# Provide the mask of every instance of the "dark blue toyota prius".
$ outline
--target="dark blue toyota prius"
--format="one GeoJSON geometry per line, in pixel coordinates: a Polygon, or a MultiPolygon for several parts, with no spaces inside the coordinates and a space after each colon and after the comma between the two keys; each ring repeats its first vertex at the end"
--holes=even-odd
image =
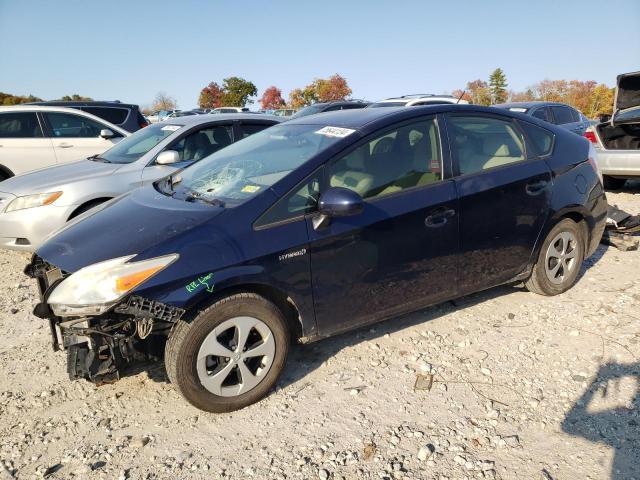
{"type": "Polygon", "coordinates": [[[522,282],[533,292],[545,295],[561,294],[575,283],[583,260],[594,252],[604,229],[607,204],[589,142],[565,130],[517,113],[475,106],[443,105],[424,107],[352,110],[313,115],[274,126],[236,143],[167,178],[127,194],[81,216],[49,239],[35,254],[25,273],[37,279],[43,296],[33,313],[51,323],[54,348],[67,351],[70,378],[85,378],[98,384],[115,381],[130,364],[164,353],[167,376],[189,402],[203,410],[225,413],[260,400],[273,386],[282,372],[291,340],[311,341],[500,284],[522,282]]]}

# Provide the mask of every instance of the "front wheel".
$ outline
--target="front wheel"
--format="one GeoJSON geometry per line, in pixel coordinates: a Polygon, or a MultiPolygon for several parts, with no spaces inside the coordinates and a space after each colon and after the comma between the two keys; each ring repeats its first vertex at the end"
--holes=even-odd
{"type": "Polygon", "coordinates": [[[550,296],[560,294],[572,287],[576,282],[584,257],[584,241],[580,225],[570,219],[563,219],[551,229],[541,248],[538,260],[534,266],[530,277],[525,283],[528,290],[534,293],[550,296]]]}
{"type": "Polygon", "coordinates": [[[227,412],[243,408],[262,399],[275,384],[284,367],[290,342],[286,321],[278,308],[261,296],[250,293],[241,293],[224,298],[202,312],[191,322],[179,320],[167,343],[165,353],[166,369],[170,380],[189,403],[202,410],[218,413],[227,412]]]}

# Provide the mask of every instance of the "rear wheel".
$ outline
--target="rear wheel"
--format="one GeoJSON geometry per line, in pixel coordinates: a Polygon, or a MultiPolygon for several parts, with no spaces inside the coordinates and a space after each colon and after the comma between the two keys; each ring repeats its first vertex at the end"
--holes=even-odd
{"type": "Polygon", "coordinates": [[[579,225],[571,219],[563,219],[551,229],[542,246],[537,263],[533,267],[532,274],[525,284],[529,291],[539,294],[548,296],[560,294],[572,287],[575,283],[584,258],[584,243],[583,234],[579,225]]]}
{"type": "Polygon", "coordinates": [[[621,178],[617,178],[604,175],[603,178],[603,184],[605,189],[610,190],[617,190],[622,189],[625,185],[627,179],[621,178]]]}
{"type": "Polygon", "coordinates": [[[259,295],[248,293],[241,293],[224,298],[202,312],[191,322],[179,321],[167,342],[165,353],[166,369],[170,380],[190,404],[202,410],[219,413],[233,411],[247,406],[263,398],[276,382],[285,365],[289,344],[289,334],[284,317],[277,307],[259,295]]]}

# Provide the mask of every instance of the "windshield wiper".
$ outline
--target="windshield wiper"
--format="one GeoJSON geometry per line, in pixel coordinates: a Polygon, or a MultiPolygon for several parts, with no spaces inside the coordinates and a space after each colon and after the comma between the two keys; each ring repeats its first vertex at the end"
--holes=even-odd
{"type": "Polygon", "coordinates": [[[89,156],[88,159],[94,161],[105,163],[112,163],[111,161],[105,158],[100,156],[97,154],[91,156],[89,156]]]}
{"type": "Polygon", "coordinates": [[[216,206],[223,208],[225,207],[225,202],[215,198],[211,199],[208,199],[202,196],[199,192],[189,191],[186,195],[184,200],[188,202],[194,202],[198,201],[204,203],[216,206]]]}

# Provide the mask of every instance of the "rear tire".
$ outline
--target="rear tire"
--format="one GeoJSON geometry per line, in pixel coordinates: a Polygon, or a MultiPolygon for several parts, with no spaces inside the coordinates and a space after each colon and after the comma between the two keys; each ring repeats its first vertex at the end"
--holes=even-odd
{"type": "Polygon", "coordinates": [[[240,293],[222,299],[198,314],[196,318],[189,322],[181,320],[176,325],[167,342],[165,350],[165,364],[168,377],[185,399],[195,407],[209,412],[220,413],[241,409],[262,399],[275,384],[285,365],[290,339],[286,321],[281,311],[273,304],[261,296],[251,293],[240,293]]]}
{"type": "Polygon", "coordinates": [[[547,296],[557,295],[566,291],[575,284],[584,258],[584,236],[580,225],[570,219],[563,219],[552,228],[541,247],[538,260],[534,266],[530,278],[524,283],[528,290],[534,293],[547,296]]]}
{"type": "Polygon", "coordinates": [[[603,178],[603,185],[606,190],[619,190],[624,187],[626,183],[626,179],[622,178],[617,178],[605,175],[603,178]]]}

